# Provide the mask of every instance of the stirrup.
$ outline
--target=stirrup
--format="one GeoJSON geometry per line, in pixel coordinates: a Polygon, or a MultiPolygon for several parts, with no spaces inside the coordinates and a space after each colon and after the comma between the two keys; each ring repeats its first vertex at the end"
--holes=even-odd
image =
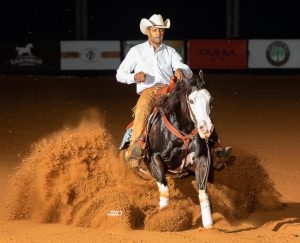
{"type": "Polygon", "coordinates": [[[139,164],[140,160],[133,158],[130,156],[130,152],[128,149],[125,153],[125,160],[130,167],[133,168],[137,167],[139,164]]]}
{"type": "Polygon", "coordinates": [[[140,144],[136,143],[137,144],[134,144],[130,150],[130,158],[134,159],[138,159],[139,160],[143,158],[143,150],[140,144]]]}
{"type": "Polygon", "coordinates": [[[145,151],[139,143],[137,143],[133,145],[129,150],[130,152],[129,159],[132,159],[140,161],[140,160],[144,159],[145,156],[144,155],[145,151]]]}
{"type": "Polygon", "coordinates": [[[140,162],[141,161],[133,158],[129,158],[128,163],[131,168],[137,168],[139,166],[140,162]]]}
{"type": "Polygon", "coordinates": [[[140,161],[144,159],[143,153],[143,149],[137,144],[134,144],[131,150],[130,147],[125,153],[125,159],[131,168],[135,168],[139,166],[140,162],[140,161]]]}

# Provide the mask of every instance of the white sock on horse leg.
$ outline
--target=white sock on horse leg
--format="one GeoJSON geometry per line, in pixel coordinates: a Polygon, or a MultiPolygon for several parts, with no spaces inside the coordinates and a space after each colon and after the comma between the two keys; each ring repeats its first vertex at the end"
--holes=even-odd
{"type": "Polygon", "coordinates": [[[203,190],[199,190],[199,198],[201,210],[202,217],[202,221],[204,228],[210,228],[213,226],[213,222],[211,213],[210,204],[209,202],[207,193],[203,190]]]}
{"type": "Polygon", "coordinates": [[[159,190],[160,196],[160,200],[159,205],[161,210],[162,209],[168,206],[169,204],[169,191],[168,186],[165,186],[159,182],[157,182],[157,183],[159,190]]]}
{"type": "Polygon", "coordinates": [[[160,202],[159,203],[160,209],[162,209],[168,206],[169,204],[169,198],[167,197],[160,197],[160,202]]]}

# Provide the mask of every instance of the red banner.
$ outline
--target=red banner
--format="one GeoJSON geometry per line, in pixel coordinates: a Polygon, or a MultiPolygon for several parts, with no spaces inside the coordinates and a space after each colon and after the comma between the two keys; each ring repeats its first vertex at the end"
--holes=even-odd
{"type": "Polygon", "coordinates": [[[188,63],[191,68],[196,69],[247,69],[247,40],[188,40],[188,63]]]}

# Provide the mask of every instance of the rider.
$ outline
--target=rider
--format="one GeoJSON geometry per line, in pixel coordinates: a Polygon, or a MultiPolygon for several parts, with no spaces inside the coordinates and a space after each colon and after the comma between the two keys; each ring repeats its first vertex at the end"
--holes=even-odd
{"type": "MultiPolygon", "coordinates": [[[[174,75],[180,82],[183,78],[192,79],[193,73],[189,67],[183,63],[181,56],[177,53],[175,49],[163,43],[164,34],[166,29],[170,28],[170,19],[163,20],[161,14],[153,14],[149,19],[143,18],[140,22],[140,29],[143,34],[148,36],[148,40],[131,48],[117,70],[116,78],[118,82],[129,84],[135,83],[137,92],[140,96],[134,109],[134,114],[133,131],[130,145],[127,151],[126,157],[131,167],[138,167],[139,161],[143,158],[144,150],[144,139],[142,135],[147,119],[151,112],[156,100],[158,90],[163,86],[168,85],[170,81],[170,77],[174,75]]],[[[229,156],[231,148],[223,148],[219,142],[215,145],[215,150],[220,152],[217,154],[220,158],[229,156]]]]}

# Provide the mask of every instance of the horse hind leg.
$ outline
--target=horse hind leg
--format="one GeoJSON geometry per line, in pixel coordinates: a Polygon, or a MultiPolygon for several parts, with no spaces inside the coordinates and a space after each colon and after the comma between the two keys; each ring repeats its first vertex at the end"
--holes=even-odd
{"type": "Polygon", "coordinates": [[[156,179],[159,191],[160,197],[159,206],[161,210],[169,205],[169,190],[165,176],[165,171],[162,158],[161,158],[160,154],[156,153],[154,153],[151,159],[151,163],[150,165],[151,171],[155,179],[156,179]]]}
{"type": "Polygon", "coordinates": [[[163,185],[162,183],[158,182],[157,183],[159,189],[160,197],[159,205],[160,209],[162,209],[168,206],[169,204],[169,189],[167,185],[163,185]]]}

